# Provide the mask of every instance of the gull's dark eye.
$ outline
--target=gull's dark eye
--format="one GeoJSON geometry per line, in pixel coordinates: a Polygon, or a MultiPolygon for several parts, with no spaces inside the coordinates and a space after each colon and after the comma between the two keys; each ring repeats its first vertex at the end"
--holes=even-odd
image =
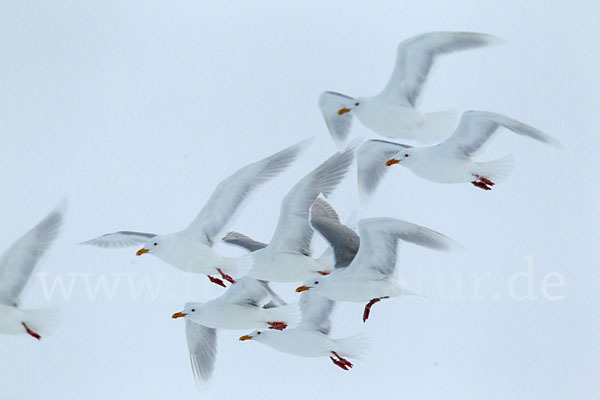
{"type": "Polygon", "coordinates": [[[154,246],[157,246],[157,242],[154,242],[154,246]]]}
{"type": "Polygon", "coordinates": [[[316,285],[320,282],[317,281],[315,281],[314,284],[316,285]]]}
{"type": "Polygon", "coordinates": [[[357,102],[356,101],[355,106],[359,106],[359,104],[361,103],[357,102]]]}
{"type": "Polygon", "coordinates": [[[258,330],[257,335],[260,335],[262,333],[259,331],[258,330]]]}
{"type": "Polygon", "coordinates": [[[195,309],[191,309],[191,312],[195,312],[195,309]]]}
{"type": "Polygon", "coordinates": [[[403,156],[408,157],[409,157],[409,154],[406,154],[403,156]]]}

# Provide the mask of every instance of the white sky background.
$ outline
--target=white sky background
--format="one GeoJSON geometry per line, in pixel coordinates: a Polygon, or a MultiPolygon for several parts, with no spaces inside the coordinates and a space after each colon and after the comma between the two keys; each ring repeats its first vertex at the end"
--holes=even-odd
{"type": "MultiPolygon", "coordinates": [[[[0,399],[106,399],[280,398],[531,399],[596,398],[598,390],[598,262],[595,255],[598,246],[599,50],[599,3],[544,1],[463,2],[449,7],[447,1],[357,2],[234,2],[68,2],[3,2],[0,6],[0,126],[1,248],[5,248],[40,219],[65,195],[71,203],[62,235],[38,271],[53,278],[76,279],[68,301],[57,292],[50,301],[64,310],[60,331],[38,343],[29,337],[0,336],[0,399]],[[487,193],[468,185],[441,185],[422,180],[400,167],[393,169],[363,215],[398,217],[439,230],[463,244],[467,251],[445,255],[406,245],[401,251],[400,270],[408,282],[429,298],[405,298],[377,303],[367,324],[361,324],[362,304],[340,304],[334,316],[334,337],[362,332],[371,339],[370,354],[346,373],[326,359],[305,359],[277,352],[258,343],[236,341],[243,332],[220,332],[217,366],[209,390],[198,394],[189,367],[183,321],[169,318],[188,300],[205,301],[222,293],[202,276],[186,275],[152,257],[135,257],[135,249],[107,250],[74,245],[100,234],[123,229],[168,233],[187,226],[221,179],[240,167],[314,134],[319,139],[299,162],[256,194],[232,228],[266,241],[273,232],[281,199],[294,182],[335,151],[317,106],[317,96],[325,89],[353,95],[375,94],[384,86],[392,69],[396,45],[406,37],[432,30],[483,31],[506,39],[505,45],[440,58],[422,97],[423,111],[480,109],[503,113],[546,131],[565,144],[562,152],[503,130],[481,159],[513,153],[518,161],[511,178],[487,193]],[[511,300],[507,287],[511,277],[528,270],[527,256],[533,256],[533,290],[537,300],[511,300]],[[566,286],[549,289],[550,295],[565,296],[556,302],[544,298],[540,288],[545,274],[559,272],[566,286]],[[117,289],[112,297],[101,292],[92,301],[84,283],[85,275],[94,288],[101,276],[117,289]],[[154,298],[145,290],[133,299],[128,282],[138,285],[144,277],[161,288],[154,298]],[[473,274],[486,275],[476,299],[473,292],[473,274]],[[456,299],[457,281],[462,282],[462,296],[456,299]]],[[[337,191],[331,202],[345,219],[357,204],[354,174],[337,191]]],[[[28,307],[45,306],[42,286],[37,278],[24,302],[28,307]]],[[[294,285],[276,285],[284,297],[295,301],[294,285]]],[[[515,280],[517,295],[527,293],[523,275],[515,280]]],[[[356,122],[353,134],[368,137],[369,131],[356,122]]],[[[223,245],[228,254],[242,254],[223,245]]]]}

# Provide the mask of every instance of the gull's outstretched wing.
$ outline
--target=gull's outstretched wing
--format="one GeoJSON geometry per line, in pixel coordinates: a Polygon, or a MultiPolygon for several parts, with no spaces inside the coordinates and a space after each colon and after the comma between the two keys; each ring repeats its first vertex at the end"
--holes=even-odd
{"type": "Polygon", "coordinates": [[[392,218],[369,218],[359,222],[360,247],[356,256],[348,268],[355,274],[376,275],[392,275],[395,269],[397,257],[397,246],[399,240],[435,250],[449,250],[458,246],[453,240],[440,233],[418,225],[392,218]]]}
{"type": "Polygon", "coordinates": [[[216,329],[206,327],[196,323],[186,318],[185,325],[188,348],[193,374],[196,382],[200,387],[205,387],[212,375],[216,361],[217,343],[217,333],[216,329]]]}
{"type": "Polygon", "coordinates": [[[358,150],[357,155],[357,168],[359,192],[362,204],[365,204],[368,200],[370,195],[374,193],[387,171],[386,161],[388,160],[403,150],[412,147],[407,145],[381,140],[369,140],[362,145],[358,150]]]}
{"type": "Polygon", "coordinates": [[[269,246],[273,251],[305,254],[310,256],[310,247],[313,234],[313,230],[309,223],[309,209],[321,193],[325,196],[329,196],[345,176],[354,159],[355,146],[351,145],[343,152],[334,154],[310,173],[301,179],[288,193],[283,200],[277,227],[269,246]]]}
{"type": "Polygon", "coordinates": [[[346,142],[348,138],[352,123],[352,112],[343,110],[354,103],[354,98],[336,92],[326,91],[321,94],[319,98],[319,106],[322,113],[331,136],[339,150],[343,150],[346,142]]]}
{"type": "Polygon", "coordinates": [[[216,236],[220,234],[234,218],[237,212],[250,194],[260,186],[286,169],[311,142],[312,138],[289,147],[267,158],[241,168],[219,184],[208,201],[191,224],[186,228],[187,232],[207,245],[212,246],[216,236]]]}
{"type": "Polygon", "coordinates": [[[541,131],[537,129],[501,114],[491,112],[470,110],[463,113],[459,124],[453,134],[445,141],[438,145],[439,147],[458,154],[468,156],[475,155],[480,152],[486,143],[501,126],[523,136],[527,136],[538,141],[560,147],[558,141],[541,131]]]}
{"type": "Polygon", "coordinates": [[[92,245],[104,248],[115,248],[136,246],[144,244],[149,239],[156,236],[157,234],[130,231],[118,231],[120,232],[109,233],[87,241],[80,243],[86,245],[92,245]]]}
{"type": "Polygon", "coordinates": [[[54,241],[58,235],[61,226],[63,222],[66,208],[66,202],[62,201],[56,208],[34,227],[26,233],[8,248],[0,259],[0,303],[15,306],[19,305],[20,301],[20,297],[28,282],[38,262],[54,241]]]}
{"type": "Polygon", "coordinates": [[[255,240],[241,233],[232,231],[232,232],[227,233],[227,235],[221,239],[228,244],[234,245],[245,249],[251,252],[262,249],[267,246],[267,244],[255,240]]]}
{"type": "Polygon", "coordinates": [[[331,327],[330,317],[335,306],[335,302],[311,291],[305,291],[300,297],[299,304],[302,317],[298,327],[303,329],[310,330],[319,331],[327,335],[330,331],[331,327]]]}
{"type": "Polygon", "coordinates": [[[259,306],[261,302],[267,298],[270,294],[265,287],[265,284],[253,278],[245,276],[236,280],[236,283],[231,285],[220,298],[223,301],[228,303],[237,304],[252,305],[259,306]]]}
{"type": "Polygon", "coordinates": [[[399,44],[397,49],[396,62],[392,75],[389,80],[381,95],[388,97],[391,101],[401,104],[415,106],[435,59],[440,55],[462,50],[473,49],[501,41],[487,34],[468,32],[429,32],[407,39],[399,44]]]}
{"type": "Polygon", "coordinates": [[[358,235],[351,229],[340,222],[336,212],[326,201],[319,197],[315,202],[311,208],[310,223],[313,228],[323,236],[333,250],[335,261],[335,268],[339,268],[348,266],[354,258],[359,248],[360,239],[358,235]]]}

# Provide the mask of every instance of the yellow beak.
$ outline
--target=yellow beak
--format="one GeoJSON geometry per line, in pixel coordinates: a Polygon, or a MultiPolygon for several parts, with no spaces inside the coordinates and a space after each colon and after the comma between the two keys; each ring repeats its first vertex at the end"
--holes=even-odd
{"type": "Polygon", "coordinates": [[[299,293],[310,289],[312,288],[304,285],[303,285],[299,287],[294,290],[299,293]]]}
{"type": "Polygon", "coordinates": [[[341,109],[337,111],[338,115],[342,115],[351,111],[351,109],[345,108],[341,108],[341,109]]]}
{"type": "Polygon", "coordinates": [[[143,248],[141,249],[136,252],[136,256],[142,256],[140,255],[150,252],[148,251],[150,250],[143,248]]]}
{"type": "Polygon", "coordinates": [[[172,318],[175,319],[187,316],[187,314],[182,312],[177,312],[172,315],[172,318]]]}
{"type": "Polygon", "coordinates": [[[249,335],[244,335],[239,338],[240,342],[241,341],[251,340],[253,337],[249,335]]]}
{"type": "Polygon", "coordinates": [[[401,160],[400,160],[393,158],[389,160],[385,163],[388,167],[392,165],[400,163],[401,160]]]}

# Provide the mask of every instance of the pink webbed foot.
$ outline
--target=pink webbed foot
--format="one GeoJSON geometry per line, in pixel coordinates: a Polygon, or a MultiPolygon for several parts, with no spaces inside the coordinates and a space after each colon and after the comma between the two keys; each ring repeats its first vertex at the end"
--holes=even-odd
{"type": "Polygon", "coordinates": [[[226,274],[219,268],[217,268],[217,270],[223,279],[231,283],[231,284],[235,284],[236,282],[230,275],[226,274]]]}
{"type": "Polygon", "coordinates": [[[226,286],[222,280],[218,278],[213,277],[209,275],[207,275],[208,279],[213,283],[223,287],[225,288],[226,286]]]}
{"type": "Polygon", "coordinates": [[[287,323],[279,321],[274,321],[272,322],[267,322],[269,329],[277,330],[281,331],[287,328],[288,327],[287,323]]]}
{"type": "Polygon", "coordinates": [[[22,324],[28,334],[34,338],[38,340],[41,340],[41,335],[35,332],[29,328],[25,322],[22,322],[22,324]]]}
{"type": "Polygon", "coordinates": [[[330,360],[337,366],[346,371],[353,367],[353,364],[346,359],[338,355],[336,352],[332,351],[333,357],[330,356],[330,360]]]}
{"type": "Polygon", "coordinates": [[[484,190],[491,190],[491,187],[495,185],[495,183],[489,179],[476,174],[473,175],[478,179],[470,182],[473,184],[473,185],[484,190]]]}
{"type": "Polygon", "coordinates": [[[385,297],[376,298],[371,300],[365,307],[363,314],[363,322],[367,322],[366,321],[369,317],[371,308],[374,304],[382,300],[382,299],[386,299],[390,297],[388,296],[383,296],[385,297]]]}

